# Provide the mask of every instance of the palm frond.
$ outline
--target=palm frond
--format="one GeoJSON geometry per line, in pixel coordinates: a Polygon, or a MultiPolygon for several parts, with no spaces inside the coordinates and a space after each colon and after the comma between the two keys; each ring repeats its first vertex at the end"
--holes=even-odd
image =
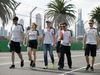
{"type": "Polygon", "coordinates": [[[76,11],[74,10],[73,10],[75,6],[72,4],[67,4],[68,2],[68,0],[53,0],[55,1],[51,1],[48,5],[47,4],[48,10],[46,10],[47,17],[46,15],[46,17],[51,19],[56,20],[52,22],[56,22],[60,23],[61,21],[66,22],[69,24],[73,21],[74,21],[76,17],[75,16],[76,11]]]}
{"type": "Polygon", "coordinates": [[[0,17],[4,25],[8,23],[9,19],[11,19],[12,15],[12,13],[15,13],[15,9],[14,9],[18,3],[14,0],[0,0],[0,17]]]}

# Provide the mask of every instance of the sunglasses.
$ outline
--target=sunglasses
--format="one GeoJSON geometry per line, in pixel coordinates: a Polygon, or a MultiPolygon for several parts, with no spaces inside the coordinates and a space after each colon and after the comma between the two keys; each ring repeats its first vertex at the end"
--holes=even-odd
{"type": "Polygon", "coordinates": [[[94,23],[90,23],[88,24],[92,24],[94,23]]]}
{"type": "Polygon", "coordinates": [[[13,19],[13,21],[17,21],[17,19],[13,19]]]}
{"type": "Polygon", "coordinates": [[[65,27],[67,26],[62,26],[65,27]]]}
{"type": "Polygon", "coordinates": [[[59,26],[62,27],[64,26],[59,26]]]}

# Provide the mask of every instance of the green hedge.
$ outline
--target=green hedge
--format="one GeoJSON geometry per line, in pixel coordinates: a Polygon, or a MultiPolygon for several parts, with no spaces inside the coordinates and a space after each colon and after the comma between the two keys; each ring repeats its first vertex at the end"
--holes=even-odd
{"type": "MultiPolygon", "coordinates": [[[[9,41],[7,40],[0,40],[0,51],[9,51],[9,48],[7,46],[9,41]]],[[[82,50],[82,45],[84,44],[80,43],[71,43],[71,50],[82,50]]],[[[25,48],[26,47],[22,45],[22,46],[21,50],[24,51],[28,50],[25,48]]],[[[43,47],[39,49],[39,50],[43,50],[43,47]]],[[[53,47],[54,51],[56,48],[57,47],[53,47]]]]}

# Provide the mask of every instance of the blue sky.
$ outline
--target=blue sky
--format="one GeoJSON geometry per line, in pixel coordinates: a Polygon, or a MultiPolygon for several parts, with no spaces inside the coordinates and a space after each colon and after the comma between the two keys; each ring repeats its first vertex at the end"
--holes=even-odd
{"type": "MultiPolygon", "coordinates": [[[[22,4],[17,8],[16,13],[19,14],[25,15],[29,16],[30,11],[35,7],[38,7],[37,12],[36,10],[33,14],[37,13],[41,13],[41,14],[45,13],[42,11],[48,8],[47,7],[46,5],[51,1],[53,0],[16,0],[17,2],[21,2],[22,4]]],[[[91,13],[91,9],[92,11],[94,7],[99,6],[100,2],[100,0],[72,0],[68,3],[76,5],[75,6],[75,10],[78,11],[78,9],[80,9],[81,7],[82,11],[82,19],[85,21],[83,22],[87,21],[90,17],[89,16],[90,11],[91,13]]],[[[27,22],[25,23],[26,27],[29,23],[28,19],[29,21],[29,17],[28,17],[23,18],[27,20],[27,22]]],[[[6,28],[7,30],[8,26],[10,29],[11,25],[8,25],[6,28]]],[[[76,14],[75,13],[76,17],[78,16],[77,12],[76,14]]],[[[74,27],[75,26],[71,26],[72,30],[74,27]]],[[[35,21],[34,18],[33,21],[35,21]]],[[[35,17],[34,15],[33,17],[35,17]]],[[[21,16],[20,18],[22,18],[21,16]]],[[[9,23],[11,24],[11,22],[9,23]]]]}

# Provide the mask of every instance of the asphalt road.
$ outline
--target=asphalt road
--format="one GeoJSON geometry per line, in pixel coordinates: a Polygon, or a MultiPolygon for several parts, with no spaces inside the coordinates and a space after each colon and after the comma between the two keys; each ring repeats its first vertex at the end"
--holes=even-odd
{"type": "MultiPolygon", "coordinates": [[[[36,67],[33,68],[29,66],[30,62],[28,59],[27,52],[22,52],[25,63],[23,64],[25,64],[24,67],[20,67],[20,60],[18,56],[17,55],[16,53],[15,56],[15,69],[9,69],[10,64],[11,66],[11,61],[10,57],[11,53],[9,52],[0,52],[0,75],[100,75],[100,51],[97,51],[97,55],[95,61],[94,69],[96,70],[92,71],[90,69],[87,71],[85,70],[86,64],[85,58],[84,55],[84,51],[80,50],[73,50],[71,51],[72,57],[72,69],[69,69],[67,64],[67,60],[65,57],[65,66],[63,70],[58,70],[58,58],[56,53],[54,50],[55,65],[56,63],[55,67],[52,67],[52,65],[51,60],[49,56],[49,51],[48,54],[48,69],[43,69],[44,63],[43,55],[43,51],[37,51],[36,67]]],[[[91,57],[90,58],[91,60],[91,57]]]]}

